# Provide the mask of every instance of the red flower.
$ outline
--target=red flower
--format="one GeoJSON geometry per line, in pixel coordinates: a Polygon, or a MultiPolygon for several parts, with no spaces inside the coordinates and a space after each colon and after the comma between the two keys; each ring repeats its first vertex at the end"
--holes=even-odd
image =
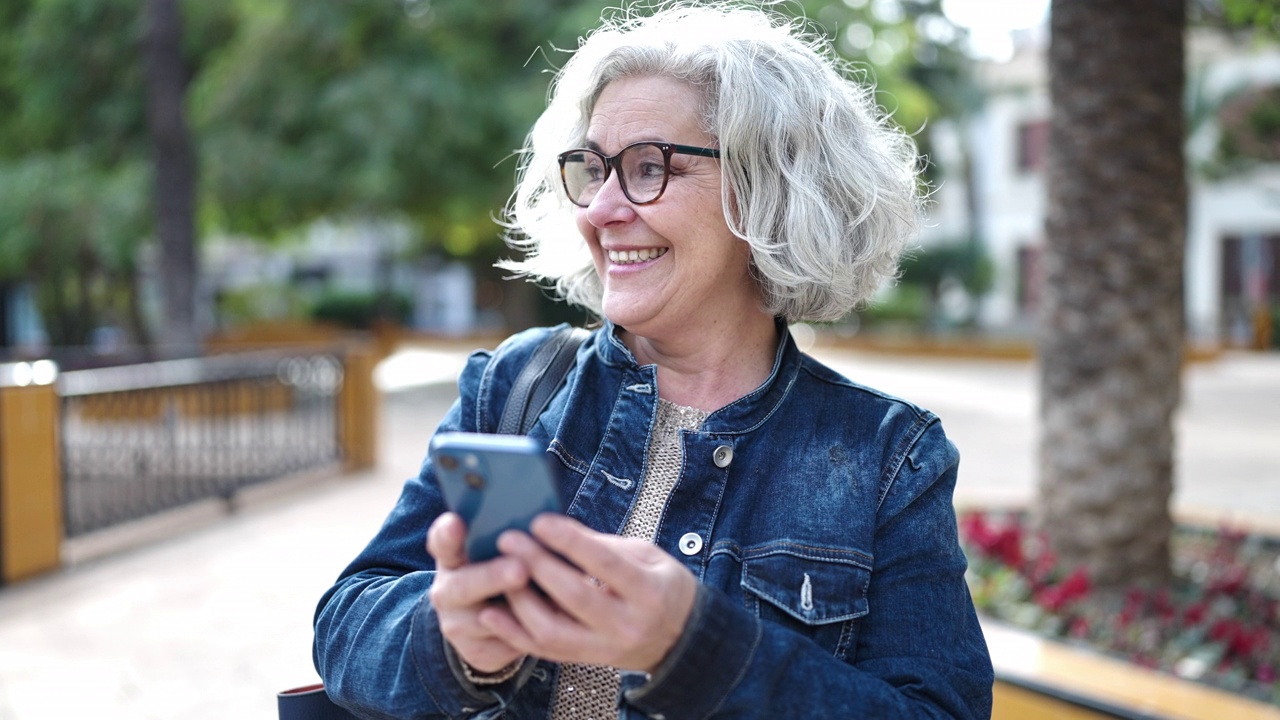
{"type": "Polygon", "coordinates": [[[1222,618],[1213,623],[1209,631],[1209,637],[1213,640],[1221,642],[1229,642],[1237,634],[1239,623],[1233,619],[1229,618],[1222,618]]]}
{"type": "Polygon", "coordinates": [[[968,513],[960,519],[960,530],[963,538],[978,549],[983,555],[996,558],[1002,563],[1019,568],[1024,560],[1021,549],[1022,537],[1021,529],[1015,521],[1000,528],[993,527],[982,513],[968,513]]]}
{"type": "Polygon", "coordinates": [[[1225,657],[1249,658],[1257,651],[1265,649],[1270,641],[1270,630],[1265,627],[1249,628],[1239,621],[1231,618],[1223,618],[1214,623],[1210,629],[1209,636],[1215,641],[1222,642],[1226,647],[1225,657]]]}
{"type": "Polygon", "coordinates": [[[960,534],[964,541],[984,550],[990,543],[990,538],[994,537],[994,532],[987,523],[984,514],[977,512],[971,512],[962,516],[959,523],[960,534]]]}
{"type": "Polygon", "coordinates": [[[1171,620],[1176,614],[1176,609],[1170,599],[1168,591],[1164,588],[1160,588],[1152,597],[1153,606],[1157,616],[1163,620],[1171,620]]]}
{"type": "Polygon", "coordinates": [[[1207,613],[1208,607],[1207,603],[1203,602],[1196,602],[1185,609],[1184,616],[1185,622],[1190,625],[1195,625],[1201,623],[1204,619],[1207,613]]]}
{"type": "Polygon", "coordinates": [[[1242,566],[1233,564],[1229,566],[1219,575],[1213,578],[1208,587],[1210,593],[1222,593],[1230,595],[1238,595],[1247,584],[1248,580],[1248,571],[1242,566]]]}
{"type": "Polygon", "coordinates": [[[1016,525],[1008,525],[998,534],[994,547],[992,548],[993,554],[1006,564],[1012,567],[1020,567],[1023,562],[1023,556],[1021,548],[1021,529],[1016,525]]]}
{"type": "Polygon", "coordinates": [[[1047,587],[1038,592],[1035,597],[1037,603],[1051,612],[1056,613],[1069,603],[1087,595],[1091,587],[1087,573],[1084,568],[1077,568],[1060,585],[1047,587]]]}
{"type": "Polygon", "coordinates": [[[1131,625],[1137,614],[1136,610],[1129,606],[1126,606],[1116,617],[1116,627],[1122,630],[1127,628],[1131,625]]]}
{"type": "Polygon", "coordinates": [[[1048,548],[1046,542],[1040,542],[1038,550],[1034,553],[1031,564],[1027,571],[1028,579],[1032,586],[1038,588],[1048,583],[1057,565],[1056,555],[1048,548]]]}

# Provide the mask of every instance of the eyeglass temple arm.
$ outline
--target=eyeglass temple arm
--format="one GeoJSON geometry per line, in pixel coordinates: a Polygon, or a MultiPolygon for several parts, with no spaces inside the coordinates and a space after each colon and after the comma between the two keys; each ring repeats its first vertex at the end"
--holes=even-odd
{"type": "Polygon", "coordinates": [[[671,144],[672,151],[682,154],[694,155],[714,158],[718,158],[722,155],[719,149],[699,147],[675,144],[671,144]]]}

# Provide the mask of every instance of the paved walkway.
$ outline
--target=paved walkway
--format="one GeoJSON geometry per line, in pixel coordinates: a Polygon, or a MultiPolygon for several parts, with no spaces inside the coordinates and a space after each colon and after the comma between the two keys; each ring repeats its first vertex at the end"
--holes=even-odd
{"type": "MultiPolygon", "coordinates": [[[[412,385],[454,377],[464,354],[423,349],[403,352],[381,368],[380,379],[388,388],[380,465],[376,470],[347,477],[298,479],[248,493],[232,514],[212,503],[68,546],[68,567],[47,577],[0,589],[0,720],[159,720],[274,719],[274,692],[316,680],[310,658],[311,616],[318,597],[373,533],[396,499],[402,479],[416,471],[432,428],[453,397],[449,384],[412,385]]],[[[1035,368],[1029,363],[909,359],[829,350],[816,354],[859,381],[911,399],[937,412],[963,454],[958,502],[1024,501],[1033,495],[1035,416],[1035,368]]],[[[1179,420],[1179,511],[1230,517],[1253,517],[1280,525],[1280,355],[1233,355],[1189,370],[1183,411],[1179,420]]]]}

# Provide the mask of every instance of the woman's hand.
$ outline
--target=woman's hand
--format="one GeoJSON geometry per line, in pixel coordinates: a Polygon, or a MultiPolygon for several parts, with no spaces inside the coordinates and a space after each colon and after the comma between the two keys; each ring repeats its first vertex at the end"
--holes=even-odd
{"type": "Polygon", "coordinates": [[[610,665],[624,669],[650,672],[658,666],[683,633],[697,594],[697,579],[674,558],[650,542],[595,532],[574,520],[561,515],[543,515],[534,520],[531,531],[534,537],[511,530],[499,538],[500,551],[526,568],[533,584],[507,590],[508,608],[488,608],[478,618],[492,634],[517,651],[555,661],[610,665]]]}
{"type": "Polygon", "coordinates": [[[490,610],[501,612],[492,599],[528,588],[529,575],[522,562],[514,558],[500,557],[488,562],[469,564],[465,551],[465,524],[455,513],[445,513],[436,519],[428,529],[426,546],[436,563],[437,573],[429,592],[429,598],[437,613],[442,633],[458,654],[472,669],[485,673],[492,673],[506,667],[524,654],[479,621],[480,615],[490,610]]]}

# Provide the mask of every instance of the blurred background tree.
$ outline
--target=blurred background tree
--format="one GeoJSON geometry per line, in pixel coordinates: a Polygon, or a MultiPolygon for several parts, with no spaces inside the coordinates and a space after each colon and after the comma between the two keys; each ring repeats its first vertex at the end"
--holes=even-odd
{"type": "Polygon", "coordinates": [[[1275,2],[1260,0],[1162,0],[1146,3],[1117,3],[1106,0],[1054,0],[1051,11],[1050,84],[1053,106],[1048,167],[1044,304],[1039,330],[1041,424],[1038,514],[1053,553],[1069,567],[1085,567],[1096,584],[1113,590],[1137,583],[1160,585],[1170,577],[1171,500],[1175,473],[1174,416],[1181,399],[1181,371],[1185,354],[1184,267],[1188,205],[1185,94],[1186,32],[1190,22],[1271,38],[1280,28],[1275,2]]]}
{"type": "MultiPolygon", "coordinates": [[[[372,229],[400,222],[412,229],[411,255],[430,253],[466,260],[478,274],[494,277],[493,261],[506,252],[494,220],[512,190],[516,150],[545,102],[548,80],[582,33],[595,25],[607,0],[500,0],[472,3],[425,0],[357,0],[337,4],[274,0],[207,3],[187,0],[127,1],[13,0],[0,11],[0,102],[10,109],[0,119],[0,283],[30,283],[52,346],[88,345],[95,327],[122,326],[133,343],[191,344],[181,331],[195,329],[196,238],[228,234],[270,244],[322,219],[365,223],[372,229]],[[158,283],[159,318],[149,317],[138,277],[148,252],[158,283]]],[[[938,0],[810,2],[785,7],[809,16],[812,28],[830,35],[859,72],[878,82],[878,99],[927,151],[929,120],[963,111],[967,73],[960,32],[942,15],[938,0]]],[[[534,323],[535,289],[524,283],[507,283],[508,326],[534,323]]],[[[935,181],[942,169],[927,168],[935,181]]]]}
{"type": "Polygon", "coordinates": [[[1101,0],[1057,0],[1052,8],[1049,62],[1053,106],[1048,171],[1044,310],[1040,330],[1042,424],[1040,506],[1042,523],[1055,554],[1069,567],[1086,567],[1097,584],[1112,588],[1134,582],[1163,583],[1170,575],[1171,496],[1173,487],[1173,414],[1180,399],[1180,374],[1184,344],[1182,289],[1187,205],[1183,117],[1185,3],[1175,0],[1132,5],[1101,0]]]}
{"type": "MultiPolygon", "coordinates": [[[[81,3],[71,0],[13,0],[0,11],[0,105],[7,107],[0,120],[0,283],[27,282],[34,287],[37,304],[52,345],[86,346],[94,329],[107,323],[126,327],[136,342],[146,345],[152,334],[143,317],[137,279],[140,252],[153,228],[151,153],[146,116],[146,95],[142,55],[145,32],[144,8],[128,0],[81,3]]],[[[190,31],[180,47],[186,67],[197,73],[213,49],[224,44],[232,19],[215,4],[190,3],[190,31]]]]}
{"type": "MultiPolygon", "coordinates": [[[[408,1],[329,3],[281,0],[243,5],[239,29],[213,69],[199,79],[193,99],[206,169],[208,221],[220,231],[272,238],[321,218],[407,222],[415,231],[414,253],[432,252],[468,260],[477,273],[493,275],[492,264],[504,248],[494,219],[513,189],[514,153],[545,103],[548,71],[560,61],[552,46],[567,46],[598,17],[603,3],[578,0],[500,1],[481,3],[408,1]]],[[[513,312],[533,306],[526,302],[508,304],[513,312]]],[[[532,324],[529,317],[508,319],[509,324],[532,324]]],[[[387,273],[392,258],[382,258],[387,273]]]]}

